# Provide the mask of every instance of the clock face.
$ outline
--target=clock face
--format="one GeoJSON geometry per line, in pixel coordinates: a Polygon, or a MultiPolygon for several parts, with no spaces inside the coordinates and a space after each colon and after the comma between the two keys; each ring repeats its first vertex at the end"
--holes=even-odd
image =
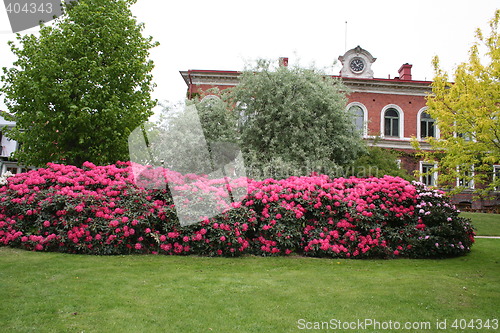
{"type": "Polygon", "coordinates": [[[363,60],[359,58],[354,58],[350,63],[350,67],[353,72],[360,72],[364,70],[365,65],[363,60]]]}

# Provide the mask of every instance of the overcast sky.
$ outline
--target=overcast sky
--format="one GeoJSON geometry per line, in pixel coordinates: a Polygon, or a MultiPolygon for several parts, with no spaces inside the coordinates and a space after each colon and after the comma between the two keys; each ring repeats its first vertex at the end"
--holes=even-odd
{"type": "MultiPolygon", "coordinates": [[[[159,100],[180,101],[185,97],[186,87],[179,70],[199,69],[242,70],[245,64],[257,58],[277,59],[281,56],[289,57],[290,64],[296,64],[300,57],[300,64],[307,66],[313,62],[318,67],[331,67],[336,59],[346,51],[359,45],[377,58],[372,67],[375,77],[384,78],[397,76],[397,71],[403,63],[413,64],[412,75],[415,80],[432,80],[431,58],[436,54],[440,57],[443,70],[452,71],[459,63],[467,60],[468,51],[474,40],[475,29],[480,28],[489,33],[488,21],[493,17],[495,9],[499,8],[498,1],[488,0],[434,0],[406,1],[402,0],[386,1],[363,0],[351,1],[318,0],[296,1],[257,0],[247,1],[223,0],[160,1],[156,0],[139,0],[131,9],[139,22],[145,22],[144,34],[152,36],[161,45],[151,51],[151,59],[155,61],[154,80],[157,85],[153,97],[159,100]]],[[[11,31],[5,7],[0,7],[0,67],[10,67],[14,59],[6,42],[16,37],[11,31]]],[[[341,68],[338,64],[328,71],[337,76],[341,68]]],[[[37,33],[36,28],[21,33],[37,33]]],[[[1,96],[0,108],[6,109],[1,96]]]]}

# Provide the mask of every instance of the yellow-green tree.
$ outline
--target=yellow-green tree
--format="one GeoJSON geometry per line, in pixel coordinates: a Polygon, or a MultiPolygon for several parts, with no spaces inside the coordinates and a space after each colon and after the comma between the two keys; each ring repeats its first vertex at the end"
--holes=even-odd
{"type": "Polygon", "coordinates": [[[476,185],[476,192],[489,192],[496,187],[500,187],[500,173],[494,174],[494,164],[500,164],[500,55],[498,26],[500,14],[498,9],[490,22],[491,32],[488,36],[484,36],[481,30],[477,29],[475,42],[469,52],[469,61],[459,65],[455,71],[452,84],[447,73],[440,68],[439,60],[437,56],[433,59],[435,75],[432,85],[432,93],[427,98],[428,114],[435,119],[441,135],[437,138],[432,137],[425,140],[431,145],[432,151],[424,151],[418,147],[420,156],[424,157],[426,161],[437,162],[438,180],[440,186],[454,188],[454,192],[459,192],[472,182],[476,185]],[[482,183],[486,188],[477,185],[482,183]]]}

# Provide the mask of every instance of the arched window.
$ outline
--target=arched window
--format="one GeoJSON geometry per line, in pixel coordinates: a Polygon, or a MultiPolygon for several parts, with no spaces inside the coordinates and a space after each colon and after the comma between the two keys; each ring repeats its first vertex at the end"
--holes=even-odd
{"type": "Polygon", "coordinates": [[[435,120],[425,111],[421,113],[420,118],[420,131],[421,129],[420,136],[421,138],[430,137],[436,137],[436,133],[435,120]]]}
{"type": "Polygon", "coordinates": [[[364,132],[364,112],[362,108],[358,105],[354,105],[349,108],[349,113],[353,116],[353,120],[357,130],[361,133],[363,134],[364,132]]]}
{"type": "Polygon", "coordinates": [[[456,133],[456,137],[462,138],[465,142],[467,142],[474,141],[473,136],[470,135],[466,133],[456,133]]]}
{"type": "Polygon", "coordinates": [[[385,111],[384,118],[384,135],[386,136],[395,137],[399,137],[399,123],[400,119],[399,118],[399,114],[397,110],[393,108],[389,108],[385,111]]]}
{"type": "Polygon", "coordinates": [[[219,96],[213,95],[206,95],[201,101],[201,103],[203,103],[207,106],[209,107],[212,106],[221,100],[219,96]]]}

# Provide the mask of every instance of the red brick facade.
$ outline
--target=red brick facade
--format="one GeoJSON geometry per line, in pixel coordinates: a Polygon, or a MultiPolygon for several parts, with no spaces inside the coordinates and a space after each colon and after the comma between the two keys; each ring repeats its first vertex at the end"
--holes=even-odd
{"type": "MultiPolygon", "coordinates": [[[[399,76],[392,79],[386,79],[374,78],[371,65],[376,59],[368,52],[359,47],[348,51],[339,58],[343,65],[340,75],[336,76],[341,79],[351,92],[348,96],[348,102],[347,109],[353,106],[357,106],[363,110],[364,122],[364,136],[370,145],[376,142],[376,146],[401,151],[401,167],[412,173],[416,170],[421,170],[421,163],[415,156],[415,151],[411,148],[410,140],[414,137],[420,140],[421,132],[421,114],[426,108],[426,96],[431,90],[431,81],[420,81],[412,80],[411,65],[403,64],[398,71],[399,76]],[[395,131],[397,135],[387,136],[385,126],[389,110],[397,115],[399,128],[395,131]]],[[[208,89],[216,87],[221,90],[238,85],[238,71],[199,70],[180,71],[188,88],[187,94],[189,98],[206,93],[208,89]]],[[[453,198],[456,204],[461,203],[464,208],[470,208],[474,210],[490,210],[500,206],[500,200],[488,201],[473,200],[472,193],[465,192],[453,198]]],[[[421,141],[423,148],[428,149],[428,145],[421,141]]],[[[280,64],[286,66],[288,62],[280,61],[280,64]]],[[[435,135],[439,135],[437,128],[435,135]]]]}

